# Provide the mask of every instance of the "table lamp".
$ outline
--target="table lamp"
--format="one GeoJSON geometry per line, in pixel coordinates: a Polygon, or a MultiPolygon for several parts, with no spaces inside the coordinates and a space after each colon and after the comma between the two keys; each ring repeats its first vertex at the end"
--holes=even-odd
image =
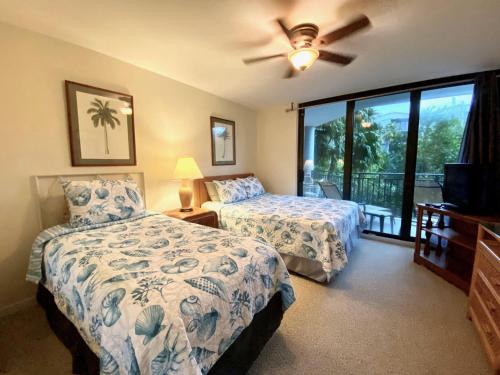
{"type": "Polygon", "coordinates": [[[192,196],[192,187],[191,180],[204,177],[203,176],[194,158],[190,157],[185,157],[183,158],[179,158],[177,161],[174,173],[174,177],[181,180],[181,185],[179,191],[179,196],[181,203],[181,212],[189,212],[194,210],[191,206],[192,196]]]}

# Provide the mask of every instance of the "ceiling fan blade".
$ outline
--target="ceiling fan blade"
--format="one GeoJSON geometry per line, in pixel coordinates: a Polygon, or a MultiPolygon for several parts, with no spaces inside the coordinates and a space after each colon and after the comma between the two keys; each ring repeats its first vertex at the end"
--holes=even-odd
{"type": "Polygon", "coordinates": [[[322,50],[320,50],[319,53],[318,59],[342,65],[347,65],[351,63],[355,58],[355,56],[352,56],[335,53],[330,52],[322,50]]]}
{"type": "Polygon", "coordinates": [[[275,58],[281,57],[285,57],[288,55],[284,53],[280,53],[280,54],[271,55],[253,58],[249,58],[243,59],[243,62],[246,64],[250,64],[259,62],[275,58]]]}
{"type": "Polygon", "coordinates": [[[370,21],[366,15],[360,15],[353,20],[348,24],[342,27],[322,36],[318,38],[315,44],[321,46],[325,46],[330,44],[334,42],[349,36],[371,25],[370,21]]]}
{"type": "Polygon", "coordinates": [[[298,71],[292,66],[290,66],[286,73],[283,77],[285,79],[287,79],[295,77],[298,73],[298,71]]]}
{"type": "Polygon", "coordinates": [[[292,36],[290,31],[286,25],[283,19],[278,18],[276,21],[279,25],[284,34],[286,35],[290,43],[291,44],[292,44],[291,37],[292,36]]]}

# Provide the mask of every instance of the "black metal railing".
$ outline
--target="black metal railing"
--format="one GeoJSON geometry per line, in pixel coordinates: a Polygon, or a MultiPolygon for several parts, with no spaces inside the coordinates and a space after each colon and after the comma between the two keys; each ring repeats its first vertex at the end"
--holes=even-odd
{"type": "MultiPolygon", "coordinates": [[[[361,172],[352,173],[351,184],[351,200],[358,202],[389,208],[397,217],[401,214],[403,195],[404,173],[361,172]]],[[[313,184],[304,184],[304,191],[305,195],[321,197],[324,196],[317,182],[320,181],[328,181],[337,185],[341,193],[343,188],[343,174],[337,173],[329,173],[319,170],[314,170],[312,173],[313,184]]],[[[429,182],[442,183],[444,175],[437,173],[416,173],[416,184],[429,182]]]]}

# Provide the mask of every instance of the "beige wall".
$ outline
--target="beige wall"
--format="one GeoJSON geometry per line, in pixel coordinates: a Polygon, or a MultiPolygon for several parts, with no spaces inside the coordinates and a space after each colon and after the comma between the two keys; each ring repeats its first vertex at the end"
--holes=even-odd
{"type": "Polygon", "coordinates": [[[0,205],[2,214],[0,219],[0,313],[8,306],[33,296],[35,287],[24,280],[31,245],[38,232],[34,201],[30,186],[30,176],[34,175],[136,170],[145,172],[148,208],[157,210],[178,207],[177,184],[170,181],[176,158],[183,155],[194,156],[205,175],[223,174],[254,171],[256,166],[256,113],[249,109],[191,87],[86,49],[0,23],[0,44],[2,51],[0,62],[0,148],[1,184],[0,205]],[[70,80],[131,94],[134,98],[136,143],[138,167],[71,168],[63,80],[70,80]],[[236,121],[237,144],[237,166],[211,167],[209,119],[212,115],[236,121]]]}
{"type": "Polygon", "coordinates": [[[297,112],[285,112],[286,105],[285,105],[260,110],[257,115],[257,175],[262,181],[267,190],[277,194],[290,194],[295,195],[297,191],[297,129],[298,125],[297,116],[297,112]]]}

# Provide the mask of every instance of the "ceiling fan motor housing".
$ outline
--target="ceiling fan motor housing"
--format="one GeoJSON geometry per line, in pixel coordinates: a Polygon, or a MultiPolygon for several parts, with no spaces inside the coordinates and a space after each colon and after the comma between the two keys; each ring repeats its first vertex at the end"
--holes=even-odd
{"type": "Polygon", "coordinates": [[[317,38],[319,30],[318,26],[314,24],[310,23],[303,23],[305,24],[300,24],[290,29],[291,39],[292,44],[295,49],[308,48],[312,46],[312,42],[317,38]]]}
{"type": "Polygon", "coordinates": [[[291,78],[295,76],[297,71],[302,71],[307,69],[318,59],[326,62],[344,66],[349,65],[355,58],[355,56],[331,52],[319,49],[323,47],[345,38],[370,26],[370,21],[366,15],[361,14],[353,19],[347,24],[324,35],[318,38],[319,30],[318,25],[311,23],[305,23],[299,24],[290,29],[286,25],[285,21],[281,18],[276,19],[277,24],[290,43],[293,49],[286,53],[279,53],[261,57],[245,59],[242,61],[246,64],[250,64],[277,58],[287,57],[291,65],[283,78],[291,78]]]}

